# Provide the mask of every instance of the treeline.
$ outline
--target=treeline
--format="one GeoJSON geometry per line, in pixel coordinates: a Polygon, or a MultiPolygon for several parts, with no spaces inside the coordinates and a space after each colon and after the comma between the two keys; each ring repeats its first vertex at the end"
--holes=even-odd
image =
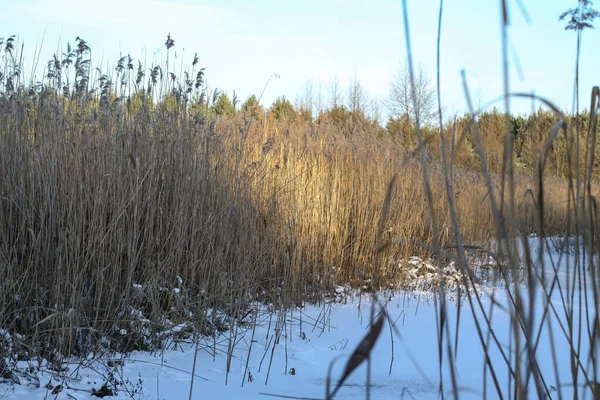
{"type": "MultiPolygon", "coordinates": [[[[589,125],[589,114],[586,110],[577,116],[567,115],[559,115],[552,111],[541,108],[534,112],[526,115],[507,115],[496,107],[473,116],[465,114],[446,120],[442,129],[448,154],[452,154],[454,163],[465,169],[480,170],[481,161],[477,155],[474,128],[479,130],[487,157],[487,164],[492,172],[501,173],[505,138],[507,132],[512,136],[515,172],[530,175],[535,172],[541,147],[555,124],[564,118],[570,126],[579,128],[562,136],[553,145],[546,169],[547,174],[566,178],[570,173],[568,157],[575,157],[578,135],[579,140],[581,163],[585,158],[585,149],[587,145],[589,125]]],[[[238,110],[223,92],[211,108],[211,115],[215,117],[238,118],[251,118],[257,121],[284,121],[289,124],[298,124],[310,126],[324,134],[334,128],[348,135],[364,133],[378,137],[389,137],[409,151],[417,147],[417,124],[407,115],[398,117],[390,116],[384,125],[365,108],[352,109],[342,103],[323,109],[316,116],[304,106],[295,107],[286,97],[280,97],[268,108],[261,106],[253,94],[242,105],[238,110]]],[[[439,128],[431,122],[421,126],[426,151],[433,159],[439,161],[441,156],[439,128]]]]}
{"type": "MultiPolygon", "coordinates": [[[[527,175],[534,173],[536,168],[540,149],[555,124],[561,119],[565,119],[569,125],[579,128],[560,137],[553,145],[546,169],[547,174],[566,178],[570,173],[568,157],[575,157],[578,135],[581,161],[585,160],[585,152],[589,131],[589,115],[586,110],[576,117],[571,115],[559,115],[552,111],[541,108],[534,112],[526,115],[507,115],[495,107],[494,109],[481,112],[475,116],[464,114],[445,121],[443,131],[448,154],[452,154],[454,163],[462,168],[479,170],[481,162],[477,153],[474,129],[479,130],[487,156],[487,163],[491,172],[501,173],[505,138],[507,131],[512,136],[515,159],[514,163],[516,172],[527,175]]],[[[191,109],[192,113],[200,111],[198,115],[208,118],[250,119],[260,122],[281,123],[305,125],[322,134],[326,134],[334,129],[347,135],[366,134],[376,137],[388,137],[407,150],[415,150],[417,143],[417,125],[408,115],[398,117],[390,116],[384,124],[368,110],[362,107],[353,109],[345,104],[336,104],[325,108],[314,115],[311,109],[301,105],[295,105],[283,95],[266,108],[258,102],[256,95],[251,95],[239,108],[237,102],[231,100],[226,93],[218,93],[211,105],[205,104],[201,110],[193,105],[191,109]]],[[[439,128],[431,122],[421,126],[425,148],[433,160],[439,161],[441,156],[439,128]]]]}

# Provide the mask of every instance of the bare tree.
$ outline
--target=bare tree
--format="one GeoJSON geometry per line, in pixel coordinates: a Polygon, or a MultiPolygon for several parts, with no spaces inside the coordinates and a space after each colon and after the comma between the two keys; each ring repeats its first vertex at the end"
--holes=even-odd
{"type": "Polygon", "coordinates": [[[320,81],[319,83],[317,93],[315,101],[315,106],[316,110],[315,111],[317,116],[320,115],[323,110],[323,100],[322,85],[320,81]]]}
{"type": "Polygon", "coordinates": [[[362,112],[364,115],[366,106],[368,101],[368,97],[366,92],[360,83],[355,75],[353,80],[348,88],[347,99],[347,106],[350,111],[354,113],[362,112]]]}
{"type": "Polygon", "coordinates": [[[338,77],[336,75],[331,81],[329,85],[328,91],[330,96],[330,103],[329,105],[331,109],[336,108],[339,104],[341,100],[340,81],[338,77]]]}
{"type": "Polygon", "coordinates": [[[396,119],[407,118],[415,125],[417,121],[422,125],[428,125],[434,122],[437,115],[435,108],[435,92],[432,87],[431,82],[421,66],[414,76],[416,102],[413,103],[409,69],[405,63],[396,73],[391,84],[390,93],[386,103],[388,109],[390,113],[390,117],[396,119]]]}
{"type": "Polygon", "coordinates": [[[304,93],[304,106],[311,116],[314,115],[314,100],[313,85],[312,80],[308,80],[305,82],[304,93]]]}
{"type": "Polygon", "coordinates": [[[312,81],[308,79],[304,84],[304,93],[296,95],[295,105],[296,109],[307,114],[307,115],[314,116],[315,101],[314,100],[313,85],[312,81]]]}
{"type": "Polygon", "coordinates": [[[381,101],[376,98],[371,100],[371,117],[374,122],[378,125],[382,122],[381,101]]]}

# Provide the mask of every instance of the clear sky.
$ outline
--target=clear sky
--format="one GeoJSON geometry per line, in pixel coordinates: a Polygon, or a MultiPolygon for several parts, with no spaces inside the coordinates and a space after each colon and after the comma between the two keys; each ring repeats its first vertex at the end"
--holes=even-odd
{"type": "MultiPolygon", "coordinates": [[[[406,56],[401,0],[106,0],[0,0],[0,36],[18,35],[25,48],[26,65],[32,65],[34,49],[45,33],[40,60],[46,63],[59,46],[80,36],[92,46],[94,66],[102,60],[113,67],[120,52],[148,62],[164,57],[164,42],[169,31],[175,40],[177,54],[189,63],[196,51],[205,67],[208,84],[232,94],[234,89],[242,100],[251,94],[258,94],[271,74],[279,74],[281,78],[270,82],[262,101],[268,105],[278,96],[284,95],[293,100],[310,79],[315,95],[321,85],[323,98],[333,78],[337,77],[344,88],[356,76],[372,98],[384,99],[388,95],[390,81],[406,56]]],[[[465,69],[476,101],[483,103],[502,94],[502,76],[500,50],[499,0],[446,0],[442,37],[442,99],[449,112],[462,112],[465,106],[459,71],[465,69]]],[[[574,32],[564,30],[564,22],[558,22],[559,13],[577,5],[577,0],[522,0],[531,18],[531,23],[527,25],[514,0],[509,0],[511,17],[510,40],[524,75],[522,82],[517,75],[516,62],[511,64],[511,88],[516,91],[532,92],[551,99],[565,110],[570,110],[573,90],[576,36],[574,32]]],[[[438,0],[408,0],[414,56],[433,80],[435,72],[438,0]]],[[[586,29],[583,36],[581,67],[582,106],[588,106],[591,86],[600,84],[599,31],[586,29]]],[[[513,102],[513,109],[519,112],[531,110],[530,102],[513,102]]]]}

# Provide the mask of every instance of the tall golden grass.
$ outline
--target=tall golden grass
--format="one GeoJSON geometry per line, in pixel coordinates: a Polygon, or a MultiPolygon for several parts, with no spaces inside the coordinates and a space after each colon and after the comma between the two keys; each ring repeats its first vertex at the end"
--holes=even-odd
{"type": "MultiPolygon", "coordinates": [[[[376,251],[381,204],[392,176],[399,176],[389,199],[391,212],[383,230],[395,242],[383,252],[383,271],[376,284],[402,286],[408,279],[400,261],[413,255],[433,256],[432,243],[451,246],[456,243],[439,150],[429,142],[430,178],[437,231],[433,231],[422,183],[422,165],[413,149],[404,149],[396,137],[381,134],[381,128],[372,123],[352,126],[294,120],[277,121],[271,113],[254,117],[241,112],[234,118],[210,119],[206,113],[206,103],[192,104],[170,93],[154,103],[149,94],[138,90],[127,99],[117,97],[128,90],[111,86],[109,77],[101,75],[95,94],[85,64],[87,43],[80,41],[75,56],[79,61],[73,93],[60,88],[57,70],[44,85],[29,88],[6,83],[0,102],[0,282],[0,328],[20,338],[16,344],[0,344],[0,354],[40,355],[50,360],[65,354],[86,354],[102,347],[124,351],[162,345],[159,333],[178,322],[193,322],[200,331],[209,332],[215,321],[207,321],[208,310],[219,309],[235,317],[252,301],[260,300],[286,307],[308,299],[319,299],[338,284],[361,286],[372,283],[380,255],[376,251]]],[[[466,145],[460,138],[464,129],[449,123],[445,135],[454,138],[451,190],[464,242],[478,245],[495,238],[495,222],[489,203],[490,194],[480,170],[458,162],[466,145]]],[[[568,188],[562,178],[552,178],[545,183],[545,235],[567,230],[569,220],[568,188]]],[[[514,182],[517,199],[515,230],[524,233],[535,232],[534,174],[523,174],[514,182]]],[[[150,81],[148,92],[156,95],[156,86],[169,93],[171,78],[164,77],[166,82],[150,81]]],[[[494,191],[499,191],[500,179],[493,175],[494,191]]]]}
{"type": "MultiPolygon", "coordinates": [[[[235,308],[234,298],[245,304],[254,298],[291,304],[343,283],[360,285],[372,278],[380,203],[392,175],[400,176],[391,199],[393,212],[386,227],[389,236],[406,240],[387,250],[385,284],[400,282],[405,278],[399,260],[414,255],[427,255],[422,244],[431,243],[434,235],[428,222],[426,202],[420,183],[420,163],[392,139],[363,131],[350,136],[334,127],[268,119],[258,121],[241,116],[212,123],[181,108],[146,107],[133,114],[116,107],[100,115],[89,105],[77,107],[62,97],[43,92],[35,97],[20,94],[4,100],[0,109],[0,191],[3,205],[0,209],[3,299],[0,305],[1,327],[24,335],[29,346],[39,348],[34,342],[46,339],[68,354],[81,345],[82,330],[100,335],[127,324],[129,307],[142,310],[157,325],[166,311],[172,320],[187,318],[189,310],[200,319],[208,307],[235,308]],[[176,288],[185,289],[185,302],[172,294],[176,288]]],[[[480,243],[493,237],[493,220],[485,199],[488,194],[478,171],[456,170],[451,183],[465,240],[480,243]]],[[[441,172],[434,168],[431,174],[439,232],[434,233],[442,243],[452,244],[452,232],[441,172]]],[[[565,227],[566,194],[559,179],[547,188],[548,231],[557,232],[565,227]]],[[[520,229],[531,229],[534,216],[531,197],[527,194],[533,183],[524,177],[518,181],[520,229]]],[[[141,346],[135,336],[126,347],[141,346]]]]}

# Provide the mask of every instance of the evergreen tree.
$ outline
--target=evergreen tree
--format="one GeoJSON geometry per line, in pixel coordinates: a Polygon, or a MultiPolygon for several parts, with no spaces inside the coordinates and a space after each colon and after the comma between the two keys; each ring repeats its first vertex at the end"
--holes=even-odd
{"type": "Polygon", "coordinates": [[[222,93],[217,99],[212,108],[215,115],[219,116],[234,117],[237,111],[233,103],[225,93],[222,93]]]}
{"type": "Polygon", "coordinates": [[[277,99],[271,106],[271,111],[275,114],[275,118],[278,120],[286,119],[293,120],[297,118],[297,114],[291,102],[284,96],[277,99]]]}
{"type": "Polygon", "coordinates": [[[260,105],[256,96],[257,95],[252,95],[248,97],[248,99],[243,103],[242,108],[242,110],[252,117],[256,119],[258,119],[258,118],[263,111],[262,107],[260,105]]]}

